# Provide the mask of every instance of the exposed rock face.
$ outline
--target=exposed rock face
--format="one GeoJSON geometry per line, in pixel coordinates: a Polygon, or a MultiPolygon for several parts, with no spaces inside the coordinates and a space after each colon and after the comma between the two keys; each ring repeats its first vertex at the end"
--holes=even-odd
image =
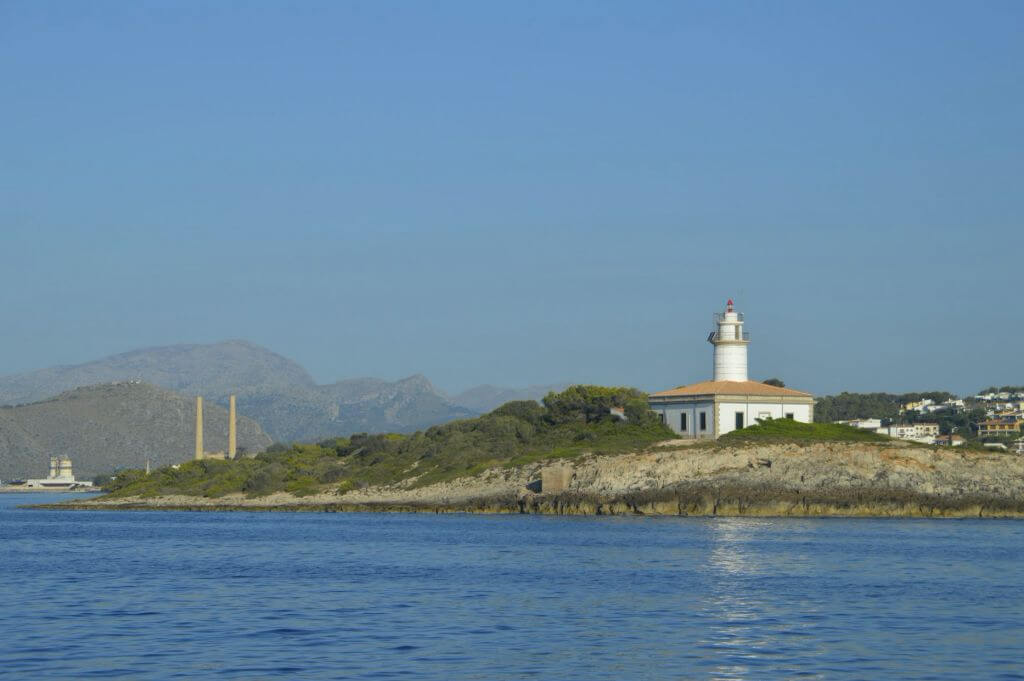
{"type": "Polygon", "coordinates": [[[418,488],[407,485],[298,498],[283,494],[260,499],[231,498],[215,499],[170,498],[162,500],[121,499],[103,503],[115,506],[193,508],[271,508],[321,510],[457,511],[498,513],[803,516],[808,515],[887,516],[1024,516],[1024,457],[999,452],[976,452],[911,446],[826,443],[806,446],[788,445],[736,448],[674,445],[642,453],[614,456],[588,456],[573,462],[567,490],[552,495],[532,492],[547,463],[512,469],[492,469],[474,477],[418,488]]]}

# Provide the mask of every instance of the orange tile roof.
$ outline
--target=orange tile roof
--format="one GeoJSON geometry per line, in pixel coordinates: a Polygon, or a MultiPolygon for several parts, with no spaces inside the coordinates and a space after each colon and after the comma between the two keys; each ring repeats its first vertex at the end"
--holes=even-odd
{"type": "Polygon", "coordinates": [[[754,381],[706,381],[693,384],[651,394],[650,397],[667,397],[705,395],[734,395],[812,397],[810,393],[803,392],[787,388],[782,388],[754,381]]]}

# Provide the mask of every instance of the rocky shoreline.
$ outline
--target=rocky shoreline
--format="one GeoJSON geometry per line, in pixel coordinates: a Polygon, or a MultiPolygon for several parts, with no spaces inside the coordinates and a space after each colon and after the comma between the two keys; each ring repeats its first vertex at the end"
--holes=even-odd
{"type": "Polygon", "coordinates": [[[399,485],[300,497],[282,493],[256,498],[234,495],[218,498],[171,496],[147,498],[101,498],[46,505],[61,509],[362,512],[515,513],[571,515],[927,517],[1024,517],[1024,457],[1006,453],[909,446],[900,443],[872,444],[817,443],[808,445],[780,444],[741,447],[691,446],[676,442],[644,452],[615,456],[586,456],[569,462],[491,469],[477,476],[418,488],[412,480],[399,485]],[[566,489],[542,490],[539,484],[547,468],[567,466],[566,489]]]}

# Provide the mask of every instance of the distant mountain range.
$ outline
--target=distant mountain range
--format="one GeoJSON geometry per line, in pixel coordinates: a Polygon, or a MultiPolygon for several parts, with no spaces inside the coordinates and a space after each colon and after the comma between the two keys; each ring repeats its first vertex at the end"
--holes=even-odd
{"type": "Polygon", "coordinates": [[[203,394],[208,403],[226,405],[229,394],[237,394],[239,414],[254,419],[271,438],[280,441],[312,441],[359,432],[410,432],[448,421],[484,413],[511,399],[538,399],[555,386],[536,386],[521,390],[488,386],[476,387],[451,399],[433,386],[423,375],[416,375],[393,382],[374,378],[356,378],[319,386],[302,366],[269,350],[244,341],[234,340],[212,344],[168,346],[140,349],[73,366],[60,366],[0,377],[0,404],[12,405],[34,403],[80,387],[126,381],[139,381],[177,392],[183,399],[203,394]]]}
{"type": "Polygon", "coordinates": [[[518,400],[540,400],[549,392],[559,392],[568,387],[568,383],[546,385],[536,385],[520,389],[500,387],[491,385],[482,385],[465,391],[451,398],[454,403],[477,413],[487,413],[507,402],[518,400]]]}
{"type": "Polygon", "coordinates": [[[139,380],[187,395],[201,394],[213,400],[234,393],[240,397],[255,394],[269,394],[284,390],[316,387],[312,377],[297,363],[258,346],[242,341],[233,340],[214,344],[198,345],[177,345],[140,349],[77,365],[52,367],[19,374],[0,377],[0,404],[14,404],[35,402],[81,386],[130,380],[139,380]]]}
{"type": "MultiPolygon", "coordinates": [[[[50,399],[26,405],[0,407],[0,479],[47,476],[50,455],[71,456],[76,478],[83,479],[125,467],[143,468],[147,459],[156,467],[190,460],[194,451],[195,399],[145,383],[122,382],[74,389],[50,399]]],[[[204,443],[207,451],[223,451],[227,448],[228,412],[219,405],[204,403],[204,443]]],[[[239,448],[252,452],[261,451],[273,442],[255,421],[240,415],[237,421],[239,448]]]]}

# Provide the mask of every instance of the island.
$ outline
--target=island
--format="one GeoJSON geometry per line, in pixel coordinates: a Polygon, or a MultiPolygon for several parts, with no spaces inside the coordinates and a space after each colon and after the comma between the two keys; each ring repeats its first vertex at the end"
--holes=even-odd
{"type": "Polygon", "coordinates": [[[111,509],[465,512],[619,515],[772,516],[1024,517],[1024,456],[976,447],[941,447],[908,442],[841,424],[803,423],[788,418],[766,419],[714,439],[682,439],[649,408],[648,396],[633,388],[577,385],[535,401],[512,401],[483,416],[458,420],[409,435],[363,434],[311,444],[275,445],[262,453],[233,460],[198,460],[151,471],[129,470],[103,481],[105,496],[51,505],[62,508],[111,509]]]}

